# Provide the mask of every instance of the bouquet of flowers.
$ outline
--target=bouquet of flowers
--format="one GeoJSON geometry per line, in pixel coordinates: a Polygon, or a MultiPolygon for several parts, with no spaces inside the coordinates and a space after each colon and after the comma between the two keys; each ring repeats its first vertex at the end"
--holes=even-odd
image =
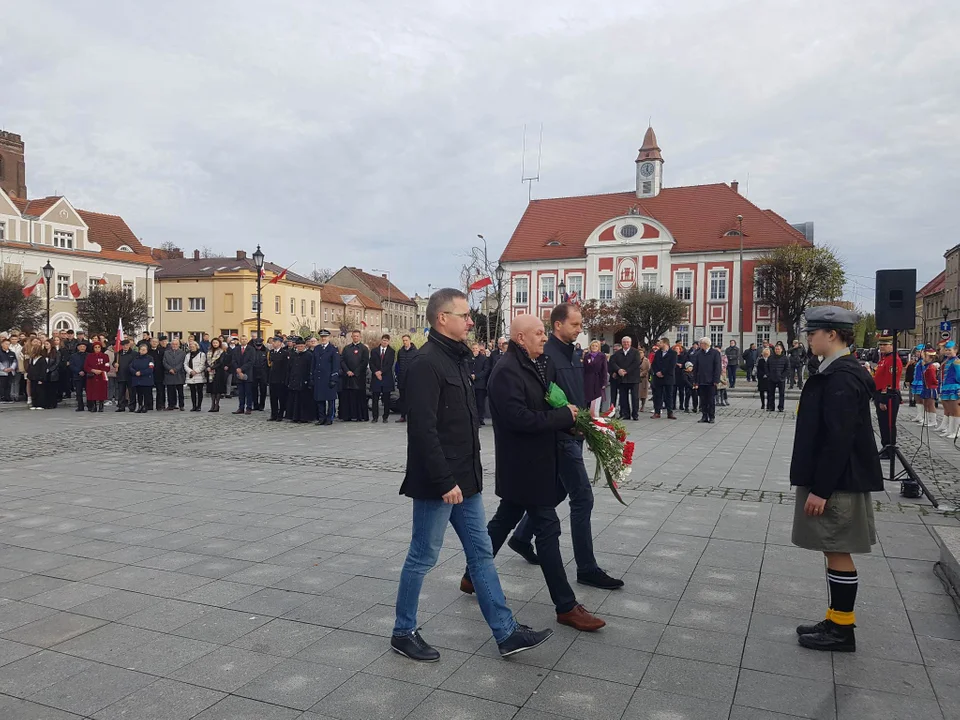
{"type": "MultiPolygon", "coordinates": [[[[602,473],[608,486],[618,501],[626,505],[619,493],[619,484],[630,474],[635,446],[632,441],[628,441],[625,427],[622,422],[613,418],[614,407],[605,415],[595,418],[588,409],[581,408],[578,412],[574,430],[585,438],[588,448],[596,456],[597,466],[593,481],[594,485],[599,482],[602,473]]],[[[570,404],[564,391],[555,383],[551,383],[545,397],[548,403],[555,408],[565,407],[570,404]]]]}

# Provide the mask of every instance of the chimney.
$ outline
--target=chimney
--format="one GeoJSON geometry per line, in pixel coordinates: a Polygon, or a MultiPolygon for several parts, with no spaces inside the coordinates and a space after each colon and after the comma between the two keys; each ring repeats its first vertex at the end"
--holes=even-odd
{"type": "Polygon", "coordinates": [[[387,274],[383,274],[380,276],[384,279],[388,279],[388,275],[387,274]]]}
{"type": "Polygon", "coordinates": [[[200,251],[196,249],[195,248],[193,255],[193,259],[195,260],[199,260],[200,258],[200,251]]]}
{"type": "Polygon", "coordinates": [[[246,252],[243,250],[237,250],[236,255],[236,259],[239,260],[245,260],[246,258],[246,252]]]}
{"type": "Polygon", "coordinates": [[[739,192],[738,188],[739,184],[737,180],[733,180],[731,184],[731,189],[735,192],[739,192]]]}

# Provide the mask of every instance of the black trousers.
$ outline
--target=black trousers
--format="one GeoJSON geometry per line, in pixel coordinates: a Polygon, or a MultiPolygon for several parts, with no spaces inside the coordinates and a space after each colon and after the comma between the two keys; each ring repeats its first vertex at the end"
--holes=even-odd
{"type": "MultiPolygon", "coordinates": [[[[154,388],[156,395],[156,409],[160,410],[164,409],[166,397],[165,388],[164,384],[156,384],[154,388]]],[[[151,403],[147,404],[149,409],[153,409],[152,398],[151,403]]]]}
{"type": "Polygon", "coordinates": [[[76,395],[77,405],[78,409],[84,407],[84,395],[86,379],[85,377],[77,377],[73,379],[74,391],[76,395]]]}
{"type": "Polygon", "coordinates": [[[287,396],[287,415],[292,422],[301,423],[309,422],[312,415],[311,409],[313,404],[313,396],[311,388],[298,391],[288,389],[287,396]]]}
{"type": "Polygon", "coordinates": [[[879,391],[875,393],[875,400],[877,407],[877,415],[880,434],[883,447],[888,447],[891,443],[891,423],[895,425],[897,421],[898,414],[902,399],[899,392],[895,392],[892,396],[888,398],[885,391],[879,391]],[[890,409],[888,410],[888,401],[890,409]]]}
{"type": "Polygon", "coordinates": [[[621,384],[619,380],[615,380],[611,379],[610,386],[610,403],[611,407],[618,407],[618,397],[619,389],[621,384]]]}
{"type": "Polygon", "coordinates": [[[349,388],[345,390],[344,416],[343,419],[347,421],[358,421],[364,419],[365,393],[362,389],[353,389],[349,388]]]}
{"type": "Polygon", "coordinates": [[[184,406],[184,391],[182,383],[175,385],[166,385],[167,397],[167,407],[172,408],[178,407],[182,409],[184,406]]]}
{"type": "Polygon", "coordinates": [[[653,384],[653,400],[655,413],[660,413],[662,409],[666,409],[668,413],[673,413],[674,409],[674,392],[675,386],[662,383],[655,380],[653,384]]]}
{"type": "Polygon", "coordinates": [[[380,415],[380,402],[383,401],[383,418],[388,419],[390,412],[390,391],[384,390],[372,393],[372,418],[375,423],[378,420],[380,415]]]}
{"type": "Polygon", "coordinates": [[[129,382],[117,380],[116,382],[117,402],[118,409],[126,408],[131,402],[130,386],[129,382]]]}
{"type": "Polygon", "coordinates": [[[774,399],[776,392],[779,395],[778,410],[784,410],[785,388],[786,382],[785,380],[775,381],[768,379],[767,396],[767,403],[766,410],[774,410],[774,399]]]}
{"type": "Polygon", "coordinates": [[[703,418],[711,419],[715,419],[715,413],[716,387],[712,384],[699,385],[697,390],[700,402],[700,411],[703,418]]]}
{"type": "Polygon", "coordinates": [[[148,408],[152,403],[152,396],[153,386],[137,386],[135,389],[135,404],[138,409],[148,408]]]}
{"type": "Polygon", "coordinates": [[[758,378],[757,382],[758,384],[758,391],[760,396],[761,404],[761,409],[765,409],[769,384],[768,378],[764,377],[762,378],[758,378]]]}
{"type": "Polygon", "coordinates": [[[11,401],[12,374],[4,374],[0,376],[0,401],[9,402],[11,401]]]}
{"type": "Polygon", "coordinates": [[[487,389],[479,389],[475,388],[475,397],[479,418],[481,421],[485,419],[486,415],[486,407],[487,389]]]}
{"type": "Polygon", "coordinates": [[[189,384],[192,406],[199,409],[202,405],[203,395],[203,383],[189,384]]]}
{"type": "Polygon", "coordinates": [[[621,418],[626,419],[630,418],[637,419],[639,415],[639,383],[628,383],[620,382],[618,390],[620,403],[620,412],[621,418]]]}
{"type": "Polygon", "coordinates": [[[397,412],[399,412],[401,419],[405,419],[407,410],[406,405],[406,398],[404,388],[398,386],[399,395],[398,402],[396,408],[397,412]]]}
{"type": "Polygon", "coordinates": [[[254,410],[263,410],[266,403],[268,385],[266,379],[257,378],[253,381],[252,386],[254,410]]]}
{"type": "Polygon", "coordinates": [[[795,383],[802,389],[803,383],[803,365],[795,365],[791,364],[789,370],[790,373],[789,380],[790,387],[793,388],[795,383]]]}
{"type": "Polygon", "coordinates": [[[287,386],[283,383],[270,383],[269,388],[271,415],[272,419],[280,419],[285,418],[287,394],[287,386]]]}
{"type": "Polygon", "coordinates": [[[542,572],[557,613],[569,612],[576,604],[576,596],[568,582],[560,550],[559,539],[561,531],[560,522],[554,507],[534,506],[523,506],[502,498],[497,510],[487,527],[491,540],[494,557],[526,512],[535,537],[535,543],[542,572]]]}

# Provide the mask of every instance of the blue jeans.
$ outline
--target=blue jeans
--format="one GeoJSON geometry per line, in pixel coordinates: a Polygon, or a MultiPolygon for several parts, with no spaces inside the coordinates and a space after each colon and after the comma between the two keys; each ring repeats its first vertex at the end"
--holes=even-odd
{"type": "Polygon", "coordinates": [[[727,374],[729,386],[731,389],[735,387],[737,370],[737,366],[733,364],[729,364],[727,370],[727,374]]]}
{"type": "Polygon", "coordinates": [[[507,639],[517,628],[517,623],[507,604],[493,561],[492,545],[486,524],[481,494],[476,494],[457,505],[446,504],[440,499],[414,499],[412,537],[407,557],[401,573],[396,606],[396,622],[393,632],[394,637],[410,634],[417,630],[417,614],[419,598],[425,575],[436,565],[448,522],[454,527],[463,547],[481,611],[498,643],[507,639]]]}
{"type": "MultiPolygon", "coordinates": [[[[562,438],[559,442],[560,448],[558,471],[561,482],[569,497],[571,536],[578,573],[589,573],[599,569],[594,552],[592,535],[591,518],[594,501],[592,486],[583,461],[583,440],[562,438]]],[[[529,517],[526,513],[514,532],[514,537],[521,542],[531,544],[534,533],[529,517]]]]}
{"type": "Polygon", "coordinates": [[[254,383],[247,381],[242,382],[238,382],[236,386],[239,404],[238,410],[252,410],[254,406],[254,383]]]}

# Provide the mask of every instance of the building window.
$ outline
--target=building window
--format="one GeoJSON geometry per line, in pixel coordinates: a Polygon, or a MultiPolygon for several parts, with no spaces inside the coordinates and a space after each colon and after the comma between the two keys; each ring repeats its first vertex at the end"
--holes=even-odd
{"type": "Polygon", "coordinates": [[[526,306],[528,303],[528,298],[529,278],[525,277],[519,277],[514,279],[515,291],[515,304],[519,306],[526,306]]]}
{"type": "Polygon", "coordinates": [[[58,273],[56,283],[56,296],[59,298],[65,298],[69,296],[70,276],[58,273]]]}
{"type": "Polygon", "coordinates": [[[238,329],[221,329],[220,334],[224,336],[224,337],[228,339],[233,336],[238,335],[238,329]]]}
{"type": "Polygon", "coordinates": [[[685,348],[689,346],[689,325],[677,325],[677,331],[676,336],[677,342],[684,346],[685,348]]]}
{"type": "Polygon", "coordinates": [[[205,311],[205,297],[190,297],[189,300],[189,311],[194,312],[201,312],[205,311]]]}
{"type": "Polygon", "coordinates": [[[757,300],[763,300],[768,294],[768,283],[760,272],[754,271],[754,298],[757,300]]]}
{"type": "Polygon", "coordinates": [[[88,293],[93,291],[99,289],[101,285],[100,278],[88,278],[88,293]]]}
{"type": "Polygon", "coordinates": [[[770,341],[771,329],[771,325],[768,324],[764,325],[757,324],[756,327],[757,343],[760,344],[770,341]]]}
{"type": "Polygon", "coordinates": [[[275,312],[278,316],[281,312],[281,300],[280,296],[275,296],[275,312]]]}
{"type": "Polygon", "coordinates": [[[224,312],[230,313],[234,312],[234,293],[224,293],[224,312]]]}
{"type": "Polygon", "coordinates": [[[302,299],[301,300],[301,315],[306,318],[306,300],[302,299]]]}
{"type": "Polygon", "coordinates": [[[167,297],[167,312],[182,312],[182,298],[167,297]]]}
{"type": "Polygon", "coordinates": [[[329,312],[328,308],[324,308],[323,313],[323,320],[325,323],[328,322],[328,312],[329,312]]]}
{"type": "Polygon", "coordinates": [[[56,321],[54,327],[57,332],[61,332],[73,329],[71,322],[65,318],[61,318],[60,320],[56,321]]]}
{"type": "Polygon", "coordinates": [[[566,277],[567,293],[576,300],[582,300],[583,292],[583,278],[580,274],[566,277]]]}
{"type": "Polygon", "coordinates": [[[722,347],[725,325],[709,325],[709,335],[712,345],[718,349],[722,347]]]}
{"type": "Polygon", "coordinates": [[[124,292],[129,300],[133,301],[134,297],[134,282],[125,281],[123,284],[123,288],[124,292]]]}
{"type": "Polygon", "coordinates": [[[551,305],[555,304],[555,277],[551,276],[547,276],[540,279],[541,286],[540,299],[541,304],[551,305]]]}
{"type": "Polygon", "coordinates": [[[641,288],[644,290],[657,290],[657,273],[641,273],[641,288]]]}
{"type": "Polygon", "coordinates": [[[312,318],[316,316],[316,301],[312,300],[311,301],[310,306],[311,310],[310,314],[312,318]]]}
{"type": "Polygon", "coordinates": [[[251,294],[251,312],[255,313],[259,311],[259,307],[258,296],[257,294],[251,294]]]}
{"type": "Polygon", "coordinates": [[[726,301],[727,297],[727,270],[710,270],[710,286],[709,301],[726,301]]]}
{"type": "Polygon", "coordinates": [[[296,312],[295,300],[294,298],[290,298],[290,314],[295,316],[296,312]]]}
{"type": "Polygon", "coordinates": [[[177,339],[182,341],[183,337],[183,333],[180,331],[171,331],[167,333],[170,341],[177,339]]]}
{"type": "Polygon", "coordinates": [[[55,247],[67,249],[73,249],[74,243],[74,235],[72,231],[67,231],[55,230],[53,233],[53,244],[55,247]]]}
{"type": "Polygon", "coordinates": [[[5,239],[5,222],[1,221],[0,222],[0,241],[6,240],[5,239]]]}
{"type": "Polygon", "coordinates": [[[598,296],[600,301],[611,301],[613,298],[613,275],[601,275],[598,277],[599,285],[599,291],[598,296]]]}
{"type": "Polygon", "coordinates": [[[692,295],[693,273],[688,271],[675,273],[675,294],[677,298],[686,301],[692,300],[692,295]]]}

